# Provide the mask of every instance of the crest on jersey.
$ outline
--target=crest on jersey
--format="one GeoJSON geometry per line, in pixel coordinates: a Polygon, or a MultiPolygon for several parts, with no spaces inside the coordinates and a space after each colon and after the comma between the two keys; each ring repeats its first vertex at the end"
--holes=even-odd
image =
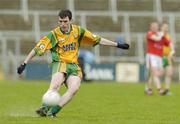
{"type": "Polygon", "coordinates": [[[75,34],[73,35],[75,39],[76,38],[78,37],[78,34],[75,34]]]}
{"type": "Polygon", "coordinates": [[[57,41],[62,42],[64,42],[65,39],[63,38],[61,38],[57,41]]]}
{"type": "Polygon", "coordinates": [[[45,45],[44,44],[40,44],[39,47],[40,49],[44,49],[45,47],[45,45]]]}

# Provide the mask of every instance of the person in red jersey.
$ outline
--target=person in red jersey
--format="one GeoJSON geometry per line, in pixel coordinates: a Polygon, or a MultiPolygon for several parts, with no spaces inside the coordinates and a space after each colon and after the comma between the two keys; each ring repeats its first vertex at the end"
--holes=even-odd
{"type": "Polygon", "coordinates": [[[162,61],[163,51],[163,46],[165,45],[169,45],[169,41],[164,37],[164,32],[160,32],[159,30],[159,26],[158,22],[152,22],[150,25],[150,29],[147,33],[146,35],[147,45],[146,63],[146,66],[148,70],[149,74],[148,81],[145,89],[145,93],[148,95],[152,95],[152,83],[154,82],[159,94],[162,95],[164,94],[164,90],[161,88],[161,84],[160,77],[163,73],[163,65],[162,61]]]}

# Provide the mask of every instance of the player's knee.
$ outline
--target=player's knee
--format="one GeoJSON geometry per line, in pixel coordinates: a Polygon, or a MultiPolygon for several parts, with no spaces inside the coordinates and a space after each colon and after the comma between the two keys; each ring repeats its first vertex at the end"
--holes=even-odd
{"type": "Polygon", "coordinates": [[[155,68],[152,72],[153,77],[154,76],[158,76],[158,77],[163,75],[163,71],[156,69],[155,68]]]}
{"type": "Polygon", "coordinates": [[[162,76],[163,74],[163,72],[161,70],[159,73],[158,71],[158,76],[162,76]]]}
{"type": "Polygon", "coordinates": [[[80,84],[78,83],[77,83],[70,88],[69,89],[70,94],[71,92],[71,95],[75,95],[79,89],[80,88],[80,84]]]}
{"type": "Polygon", "coordinates": [[[77,94],[78,89],[79,91],[80,85],[75,85],[73,89],[73,96],[76,92],[77,94]]]}
{"type": "Polygon", "coordinates": [[[80,87],[80,83],[79,82],[76,86],[75,84],[74,91],[77,92],[78,91],[80,87]]]}
{"type": "Polygon", "coordinates": [[[169,72],[165,75],[168,77],[172,77],[173,75],[173,73],[171,72],[169,72]]]}

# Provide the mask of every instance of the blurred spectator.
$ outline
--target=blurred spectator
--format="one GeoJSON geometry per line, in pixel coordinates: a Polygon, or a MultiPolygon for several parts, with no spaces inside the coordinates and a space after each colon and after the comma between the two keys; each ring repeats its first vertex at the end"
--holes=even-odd
{"type": "Polygon", "coordinates": [[[92,65],[94,62],[94,58],[95,58],[94,54],[90,51],[82,49],[80,49],[78,55],[78,59],[81,69],[82,67],[83,80],[86,81],[87,81],[85,72],[85,68],[86,64],[88,64],[92,65]]]}
{"type": "Polygon", "coordinates": [[[82,49],[80,49],[78,54],[78,58],[83,58],[85,63],[92,64],[94,63],[94,58],[95,58],[94,54],[90,51],[82,49]]]}

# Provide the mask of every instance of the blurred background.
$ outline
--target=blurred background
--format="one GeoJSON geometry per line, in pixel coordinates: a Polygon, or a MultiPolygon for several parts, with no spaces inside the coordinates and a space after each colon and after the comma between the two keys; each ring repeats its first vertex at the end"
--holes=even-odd
{"type": "MultiPolygon", "coordinates": [[[[109,80],[121,82],[144,82],[146,77],[145,70],[145,53],[146,47],[145,34],[148,30],[150,22],[156,19],[160,22],[165,21],[169,23],[171,36],[176,48],[176,56],[174,64],[174,71],[173,80],[180,83],[180,53],[178,48],[180,47],[180,17],[179,8],[180,0],[0,0],[0,73],[0,80],[5,79],[13,79],[15,80],[19,78],[16,72],[17,67],[25,58],[41,37],[58,25],[58,12],[62,9],[70,9],[73,13],[73,19],[74,23],[86,28],[94,33],[106,38],[113,40],[119,38],[123,38],[129,42],[131,46],[130,50],[126,51],[121,50],[110,47],[101,46],[91,47],[82,46],[82,50],[87,50],[94,56],[92,60],[85,62],[84,66],[85,80],[109,80]]],[[[51,63],[51,58],[49,53],[48,53],[41,57],[37,57],[28,65],[23,77],[25,79],[50,79],[51,72],[48,65],[51,63]]]]}

